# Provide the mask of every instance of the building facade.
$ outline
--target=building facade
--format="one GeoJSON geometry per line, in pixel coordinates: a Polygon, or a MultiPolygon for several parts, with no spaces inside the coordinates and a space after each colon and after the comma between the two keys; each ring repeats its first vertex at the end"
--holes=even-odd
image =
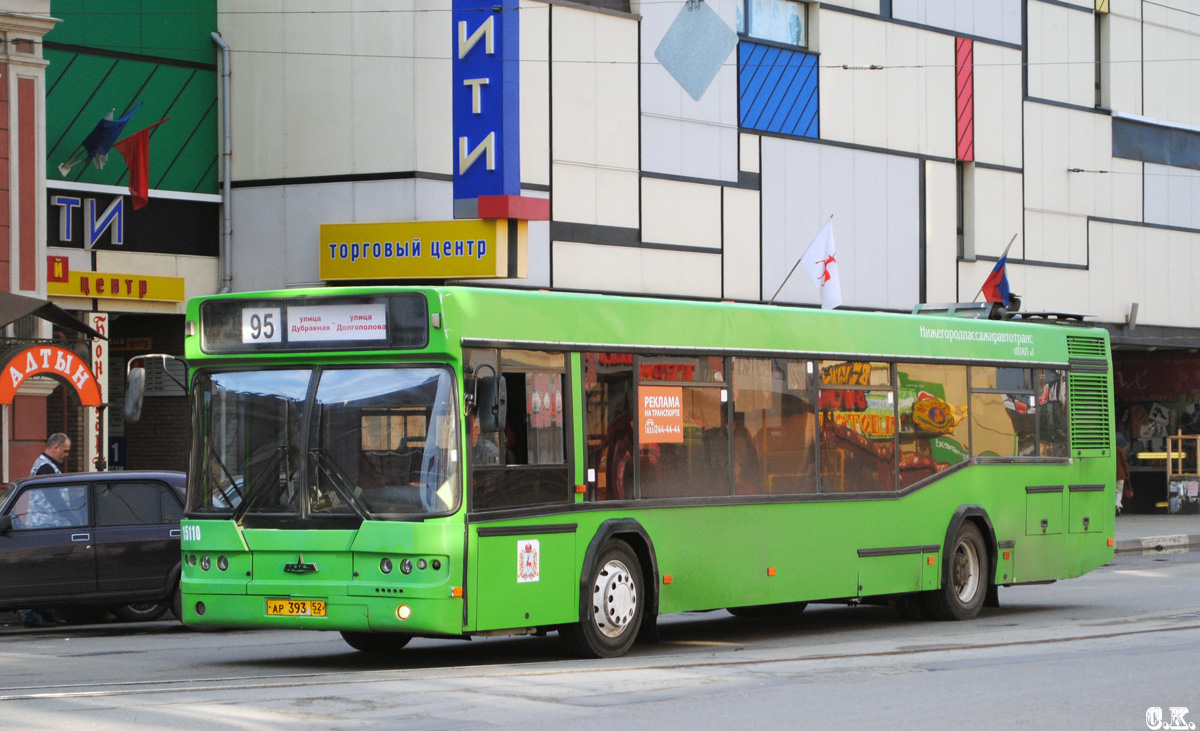
{"type": "MultiPolygon", "coordinates": [[[[1179,368],[1200,367],[1200,298],[1192,293],[1200,262],[1191,252],[1200,242],[1200,94],[1190,80],[1200,78],[1200,16],[1183,0],[852,0],[804,3],[787,0],[718,0],[397,4],[376,10],[329,2],[320,11],[231,1],[219,4],[218,25],[232,50],[234,290],[321,285],[321,224],[444,220],[465,215],[456,189],[470,150],[519,161],[519,187],[503,193],[549,200],[549,221],[530,221],[527,276],[505,282],[516,286],[817,305],[820,294],[806,277],[787,275],[825,221],[833,219],[844,307],[907,311],[917,302],[970,301],[1006,249],[1008,280],[1026,310],[1087,313],[1110,330],[1118,349],[1180,348],[1179,368]],[[496,91],[496,74],[466,79],[458,67],[481,52],[516,69],[516,100],[496,91]],[[478,148],[462,118],[493,116],[500,105],[494,148],[478,148]]],[[[1150,445],[1174,428],[1200,393],[1177,393],[1164,406],[1168,420],[1129,435],[1150,445]]]]}
{"type": "Polygon", "coordinates": [[[92,339],[72,328],[31,314],[4,325],[4,373],[12,376],[16,393],[4,408],[3,481],[25,475],[49,433],[64,431],[74,442],[67,470],[186,467],[186,401],[183,390],[159,372],[151,383],[146,419],[130,442],[121,416],[125,360],[136,352],[182,353],[184,300],[218,290],[219,224],[217,50],[210,35],[216,28],[216,2],[114,2],[101,5],[55,0],[18,0],[0,13],[4,44],[0,70],[0,154],[6,154],[0,190],[4,291],[48,300],[108,339],[92,339]],[[71,370],[35,369],[23,347],[35,346],[71,370]]]}
{"type": "MultiPolygon", "coordinates": [[[[345,2],[303,5],[225,0],[199,4],[186,39],[157,24],[169,5],[142,4],[140,41],[118,27],[62,22],[47,38],[47,109],[61,109],[79,60],[151,63],[120,104],[89,101],[84,119],[111,108],[119,115],[166,71],[185,70],[191,81],[173,86],[184,99],[201,77],[212,121],[163,124],[151,140],[187,134],[173,158],[196,160],[186,182],[160,167],[159,192],[216,208],[221,151],[230,163],[230,287],[236,291],[333,284],[322,226],[523,217],[518,275],[476,281],[482,284],[808,305],[820,304],[819,292],[803,274],[788,274],[821,227],[832,218],[844,307],[908,311],[918,302],[970,301],[1006,250],[1008,279],[1024,310],[1087,313],[1111,332],[1116,349],[1119,413],[1130,412],[1129,438],[1147,447],[1191,423],[1186,417],[1200,397],[1181,376],[1167,392],[1121,389],[1150,349],[1170,349],[1180,376],[1200,367],[1200,299],[1191,293],[1200,262],[1190,251],[1200,240],[1200,91],[1200,16],[1184,0],[850,0],[806,3],[781,0],[402,2],[377,7],[345,2]],[[224,66],[204,27],[210,19],[230,53],[224,66]],[[482,195],[502,196],[511,206],[485,216],[482,195]],[[542,202],[547,215],[514,215],[522,201],[542,202]],[[219,104],[229,104],[228,138],[218,137],[219,104]],[[229,73],[229,95],[216,91],[221,72],[229,73]]],[[[66,245],[51,228],[64,206],[48,204],[46,239],[72,270],[183,276],[188,297],[219,288],[216,223],[206,222],[186,246],[162,224],[148,249],[121,249],[105,239],[66,245]]],[[[81,198],[90,184],[118,196],[124,179],[91,169],[73,181],[54,180],[63,141],[83,136],[85,123],[49,115],[46,148],[47,194],[81,198]]],[[[396,248],[368,263],[364,279],[385,280],[405,271],[396,248]]],[[[179,303],[139,303],[142,315],[178,316],[179,303]]],[[[99,298],[54,298],[81,313],[101,310],[99,298]]],[[[130,131],[157,121],[168,108],[143,108],[130,131]]]]}

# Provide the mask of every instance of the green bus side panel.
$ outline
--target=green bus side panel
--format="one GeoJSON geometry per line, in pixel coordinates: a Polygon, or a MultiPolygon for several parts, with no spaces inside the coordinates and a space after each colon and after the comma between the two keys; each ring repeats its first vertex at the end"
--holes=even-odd
{"type": "Polygon", "coordinates": [[[1030,493],[1026,497],[1026,535],[1035,536],[1059,534],[1063,532],[1063,494],[1061,490],[1056,492],[1030,493]]]}
{"type": "Polygon", "coordinates": [[[1115,496],[1106,486],[1104,490],[1081,490],[1069,488],[1069,533],[1101,533],[1106,522],[1107,515],[1114,512],[1115,496]]]}
{"type": "Polygon", "coordinates": [[[475,620],[471,628],[477,631],[551,625],[577,621],[578,577],[575,533],[540,533],[533,530],[522,535],[477,537],[473,556],[475,583],[471,598],[475,620]]]}
{"type": "Polygon", "coordinates": [[[913,554],[886,556],[868,556],[859,559],[859,576],[860,594],[865,595],[880,595],[917,592],[924,588],[924,554],[913,554]]]}
{"type": "Polygon", "coordinates": [[[1005,584],[1014,581],[1015,552],[1014,548],[999,549],[996,561],[996,570],[993,580],[993,584],[1005,584]],[[1004,557],[1007,552],[1008,558],[1004,557]]]}

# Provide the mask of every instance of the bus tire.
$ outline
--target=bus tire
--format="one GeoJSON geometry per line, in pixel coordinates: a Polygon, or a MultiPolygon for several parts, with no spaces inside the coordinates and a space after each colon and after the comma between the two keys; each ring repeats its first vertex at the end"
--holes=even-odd
{"type": "Polygon", "coordinates": [[[941,588],[925,596],[925,608],[931,617],[938,620],[969,620],[979,615],[988,591],[987,569],[989,565],[988,554],[982,534],[977,526],[969,520],[963,520],[944,556],[946,580],[941,588]]]}
{"type": "Polygon", "coordinates": [[[380,654],[391,654],[399,651],[405,647],[412,639],[410,635],[398,633],[384,633],[341,631],[340,633],[344,641],[353,648],[362,652],[380,654]]]}
{"type": "Polygon", "coordinates": [[[614,540],[606,544],[586,585],[590,590],[584,598],[586,618],[577,623],[563,626],[559,634],[575,652],[585,657],[606,658],[618,657],[626,653],[637,637],[644,613],[644,583],[640,564],[630,547],[622,541],[614,540]]]}

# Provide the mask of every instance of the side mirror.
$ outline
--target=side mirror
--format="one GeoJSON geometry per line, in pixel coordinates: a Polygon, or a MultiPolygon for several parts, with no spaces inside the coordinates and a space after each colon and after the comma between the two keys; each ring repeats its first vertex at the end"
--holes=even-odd
{"type": "Polygon", "coordinates": [[[489,376],[478,378],[476,386],[476,403],[478,424],[482,433],[497,433],[503,430],[506,423],[507,403],[507,393],[506,382],[503,376],[489,376]]]}
{"type": "Polygon", "coordinates": [[[11,514],[6,514],[1,516],[0,517],[0,534],[7,534],[12,530],[13,520],[11,514]]]}
{"type": "Polygon", "coordinates": [[[167,376],[186,392],[187,386],[173,375],[167,367],[167,361],[180,361],[186,370],[187,363],[182,359],[166,354],[147,354],[131,358],[127,365],[126,390],[124,407],[123,412],[125,420],[130,423],[136,423],[140,418],[145,392],[145,362],[149,359],[158,359],[167,376]]]}
{"type": "Polygon", "coordinates": [[[125,422],[130,423],[137,423],[140,419],[143,403],[145,387],[145,368],[139,365],[135,367],[133,363],[140,363],[140,359],[132,359],[127,371],[125,397],[123,411],[125,422]]]}

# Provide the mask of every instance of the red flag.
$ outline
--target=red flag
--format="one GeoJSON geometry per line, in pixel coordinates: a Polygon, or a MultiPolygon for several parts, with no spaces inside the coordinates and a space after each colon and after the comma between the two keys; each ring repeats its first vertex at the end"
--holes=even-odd
{"type": "Polygon", "coordinates": [[[113,146],[125,159],[129,172],[129,189],[135,211],[140,209],[148,203],[148,170],[149,148],[149,131],[170,118],[168,117],[117,142],[113,146]]]}

